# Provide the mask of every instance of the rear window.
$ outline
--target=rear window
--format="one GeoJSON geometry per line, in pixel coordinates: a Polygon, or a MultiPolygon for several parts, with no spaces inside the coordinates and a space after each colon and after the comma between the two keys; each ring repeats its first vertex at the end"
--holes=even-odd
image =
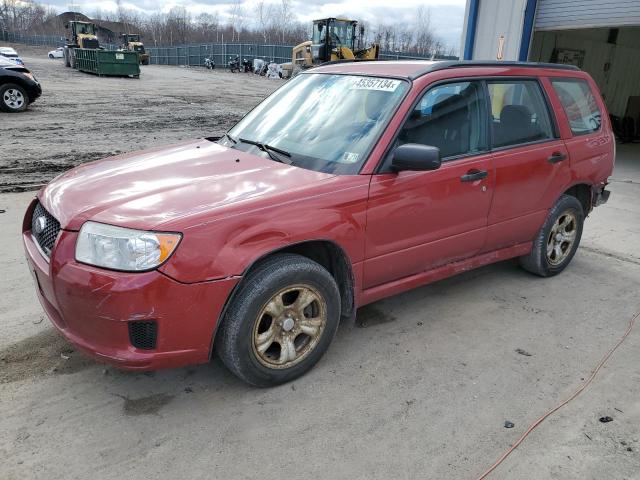
{"type": "Polygon", "coordinates": [[[601,113],[599,109],[595,98],[587,82],[580,79],[558,79],[552,80],[552,84],[558,96],[566,114],[573,134],[578,135],[594,132],[600,129],[601,123],[601,113]]]}

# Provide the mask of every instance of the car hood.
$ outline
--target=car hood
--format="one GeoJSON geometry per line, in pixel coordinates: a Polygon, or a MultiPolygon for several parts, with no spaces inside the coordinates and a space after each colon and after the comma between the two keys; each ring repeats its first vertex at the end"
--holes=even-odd
{"type": "Polygon", "coordinates": [[[42,189],[38,196],[42,204],[60,222],[62,229],[77,230],[87,220],[141,229],[171,229],[172,221],[204,212],[222,212],[232,206],[250,209],[265,205],[281,194],[290,198],[291,193],[329,179],[335,176],[283,164],[272,160],[233,149],[202,139],[171,146],[117,156],[79,166],[59,176],[42,189]]]}

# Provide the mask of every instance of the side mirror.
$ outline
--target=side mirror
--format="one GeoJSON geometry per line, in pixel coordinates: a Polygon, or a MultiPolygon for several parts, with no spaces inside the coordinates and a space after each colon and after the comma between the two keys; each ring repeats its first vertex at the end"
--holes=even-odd
{"type": "Polygon", "coordinates": [[[409,143],[398,146],[392,153],[392,161],[391,166],[396,171],[408,170],[413,171],[427,171],[439,169],[441,165],[440,150],[436,147],[419,144],[413,144],[409,143]]]}

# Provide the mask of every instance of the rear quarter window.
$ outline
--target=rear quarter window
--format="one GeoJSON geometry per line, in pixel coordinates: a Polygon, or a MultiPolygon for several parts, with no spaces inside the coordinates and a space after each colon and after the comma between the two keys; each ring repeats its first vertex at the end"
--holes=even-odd
{"type": "Polygon", "coordinates": [[[552,85],[558,96],[566,114],[570,125],[571,130],[574,135],[579,135],[591,133],[599,130],[601,125],[601,112],[589,85],[585,80],[579,79],[552,79],[552,85]]]}

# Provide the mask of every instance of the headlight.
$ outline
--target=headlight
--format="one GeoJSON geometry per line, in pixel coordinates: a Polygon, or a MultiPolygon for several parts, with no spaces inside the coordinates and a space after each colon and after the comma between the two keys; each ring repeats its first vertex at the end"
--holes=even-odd
{"type": "Polygon", "coordinates": [[[181,239],[181,235],[176,233],[162,233],[136,230],[92,222],[85,222],[82,227],[77,240],[75,257],[77,261],[105,268],[128,271],[145,271],[158,267],[170,257],[181,239]]]}

